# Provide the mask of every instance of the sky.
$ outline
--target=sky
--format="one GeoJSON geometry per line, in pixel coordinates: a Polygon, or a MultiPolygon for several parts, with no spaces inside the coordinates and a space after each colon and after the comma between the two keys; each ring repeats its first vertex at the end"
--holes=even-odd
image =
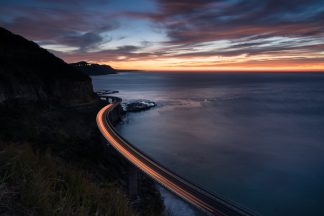
{"type": "Polygon", "coordinates": [[[324,0],[192,0],[67,0],[0,0],[0,25],[35,42],[69,63],[83,60],[94,63],[109,64],[115,68],[124,69],[155,70],[166,71],[311,71],[324,71],[324,0]]]}

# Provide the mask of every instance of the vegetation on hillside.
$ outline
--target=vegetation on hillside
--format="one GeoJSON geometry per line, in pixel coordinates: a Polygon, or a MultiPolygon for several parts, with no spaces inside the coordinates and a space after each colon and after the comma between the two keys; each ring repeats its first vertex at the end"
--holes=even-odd
{"type": "Polygon", "coordinates": [[[99,184],[94,183],[88,178],[87,174],[77,169],[71,165],[67,165],[49,153],[37,154],[30,144],[25,144],[21,145],[1,145],[0,158],[0,186],[1,190],[0,199],[0,213],[5,212],[16,215],[107,215],[116,216],[114,215],[128,216],[135,215],[133,210],[129,206],[126,198],[122,191],[115,186],[108,182],[103,182],[99,184]]]}
{"type": "Polygon", "coordinates": [[[156,190],[152,181],[143,176],[141,182],[141,201],[135,206],[130,205],[127,195],[128,162],[119,156],[115,150],[103,144],[94,119],[98,108],[91,110],[77,110],[70,108],[31,103],[12,102],[0,106],[1,120],[0,145],[0,213],[24,215],[148,215],[160,215],[163,209],[160,194],[156,190]]]}
{"type": "Polygon", "coordinates": [[[2,42],[0,49],[0,215],[111,215],[115,216],[132,215],[160,215],[163,209],[161,198],[152,181],[143,176],[141,180],[140,201],[134,205],[130,203],[127,196],[128,162],[113,149],[108,147],[103,141],[96,124],[96,114],[102,105],[93,91],[91,80],[88,76],[78,71],[36,44],[10,32],[0,27],[0,34],[2,42]]]}

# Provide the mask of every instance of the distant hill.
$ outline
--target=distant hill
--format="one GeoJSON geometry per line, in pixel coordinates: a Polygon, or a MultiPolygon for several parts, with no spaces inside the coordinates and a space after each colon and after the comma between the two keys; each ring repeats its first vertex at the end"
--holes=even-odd
{"type": "Polygon", "coordinates": [[[69,64],[71,65],[76,69],[81,72],[87,75],[93,75],[91,76],[98,75],[103,75],[112,74],[116,74],[117,72],[115,69],[108,65],[92,64],[85,61],[81,61],[79,62],[69,64]]]}
{"type": "Polygon", "coordinates": [[[14,34],[5,29],[0,27],[0,36],[1,40],[0,51],[0,103],[10,100],[22,99],[32,101],[51,101],[62,104],[69,104],[86,103],[95,100],[91,79],[86,75],[82,73],[44,49],[39,47],[37,44],[22,37],[14,34]]]}

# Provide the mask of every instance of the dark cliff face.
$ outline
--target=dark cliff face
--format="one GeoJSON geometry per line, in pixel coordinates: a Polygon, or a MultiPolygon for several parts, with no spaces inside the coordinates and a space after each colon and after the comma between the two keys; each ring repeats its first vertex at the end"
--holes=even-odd
{"type": "Polygon", "coordinates": [[[70,105],[90,102],[96,100],[93,90],[91,80],[89,77],[76,70],[72,67],[46,50],[39,47],[36,43],[29,41],[22,37],[14,34],[0,27],[0,37],[1,41],[0,52],[0,103],[10,100],[17,99],[22,99],[30,101],[42,101],[46,102],[50,101],[61,104],[70,105]]]}

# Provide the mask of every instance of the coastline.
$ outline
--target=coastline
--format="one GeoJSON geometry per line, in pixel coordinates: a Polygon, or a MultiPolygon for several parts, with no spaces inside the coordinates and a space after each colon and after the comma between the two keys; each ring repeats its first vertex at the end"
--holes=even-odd
{"type": "Polygon", "coordinates": [[[258,74],[245,76],[245,74],[213,74],[203,75],[150,73],[144,74],[134,74],[130,73],[94,78],[95,88],[99,90],[105,88],[120,90],[116,95],[128,101],[144,98],[156,101],[159,106],[151,110],[138,113],[129,113],[123,123],[116,127],[122,136],[126,138],[146,153],[174,171],[198,184],[203,185],[211,191],[265,215],[287,215],[288,212],[297,210],[282,205],[281,201],[274,198],[280,196],[288,199],[291,193],[297,194],[295,202],[299,204],[298,208],[300,212],[317,212],[322,210],[318,208],[320,200],[315,188],[322,188],[319,182],[313,180],[319,174],[322,161],[320,154],[322,150],[321,144],[322,136],[318,131],[323,128],[322,104],[323,74],[310,75],[304,74],[258,74]],[[296,184],[292,185],[284,183],[285,190],[276,190],[276,186],[268,183],[277,179],[282,175],[296,184]],[[307,202],[308,208],[304,205],[303,192],[298,190],[299,187],[305,187],[310,184],[314,184],[304,192],[314,198],[314,203],[307,202]],[[306,168],[299,171],[303,178],[299,179],[294,178],[296,169],[291,163],[297,163],[306,168]],[[313,142],[321,151],[315,151],[309,148],[308,142],[313,142]],[[306,154],[308,161],[297,160],[300,154],[306,154]],[[298,147],[295,153],[288,150],[291,145],[298,147]],[[273,202],[277,209],[267,206],[267,202],[273,202]],[[282,146],[277,142],[271,142],[271,136],[274,140],[281,140],[282,146]],[[288,133],[271,133],[280,129],[288,133]],[[258,173],[258,175],[246,175],[245,173],[258,173]],[[268,124],[255,124],[260,121],[268,124]],[[316,104],[308,102],[314,101],[320,101],[316,104]],[[246,158],[245,162],[241,163],[242,158],[246,158]],[[278,175],[278,168],[283,173],[278,175]],[[266,177],[267,172],[272,176],[266,177]],[[314,173],[307,170],[314,169],[314,173]],[[301,127],[308,124],[307,128],[301,127]],[[294,121],[294,125],[289,124],[294,121]]]}
{"type": "MultiPolygon", "coordinates": [[[[120,114],[121,104],[121,98],[115,97],[111,97],[111,103],[107,96],[109,103],[98,112],[96,119],[97,125],[101,133],[108,142],[125,158],[148,176],[176,195],[204,212],[214,215],[247,216],[256,215],[251,210],[242,207],[236,203],[232,202],[217,195],[210,193],[197,185],[181,177],[144,153],[121,136],[114,127],[116,118],[116,113],[120,114]]],[[[136,178],[131,181],[138,181],[136,178]]]]}
{"type": "MultiPolygon", "coordinates": [[[[166,216],[201,216],[206,215],[198,211],[194,209],[194,208],[184,201],[179,198],[163,187],[156,182],[154,182],[155,188],[159,191],[164,207],[163,215],[166,216]]],[[[117,107],[118,112],[113,112],[111,116],[114,125],[116,126],[118,125],[122,127],[121,123],[123,118],[127,115],[127,110],[121,111],[121,106],[117,107]]],[[[152,106],[148,107],[150,108],[144,107],[140,110],[132,111],[134,110],[128,111],[131,112],[137,112],[146,111],[151,108],[152,108],[152,106]]],[[[117,97],[107,96],[107,95],[105,97],[109,97],[118,100],[122,101],[122,99],[117,97]]],[[[109,93],[109,95],[114,93],[119,91],[106,90],[105,91],[109,92],[113,92],[113,93],[109,93]]],[[[154,101],[155,105],[153,107],[157,105],[154,101]]]]}

